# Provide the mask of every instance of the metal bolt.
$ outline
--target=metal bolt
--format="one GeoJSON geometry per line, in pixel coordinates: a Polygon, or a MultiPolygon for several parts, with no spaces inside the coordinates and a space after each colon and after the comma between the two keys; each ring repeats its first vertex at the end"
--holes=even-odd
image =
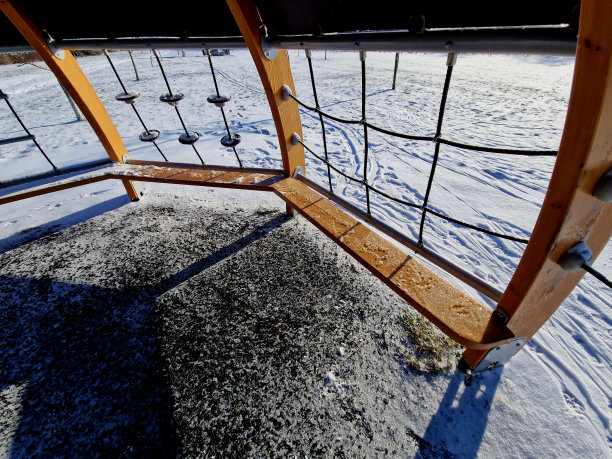
{"type": "Polygon", "coordinates": [[[285,101],[286,101],[290,100],[292,95],[293,95],[292,91],[290,87],[286,85],[283,85],[281,89],[281,98],[285,101]]]}

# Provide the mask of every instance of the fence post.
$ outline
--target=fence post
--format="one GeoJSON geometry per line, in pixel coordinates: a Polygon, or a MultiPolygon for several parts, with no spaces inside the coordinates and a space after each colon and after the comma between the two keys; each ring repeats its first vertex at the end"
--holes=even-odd
{"type": "Polygon", "coordinates": [[[395,59],[394,72],[393,77],[392,90],[395,90],[396,84],[396,79],[399,61],[399,53],[398,51],[395,55],[395,59]]]}

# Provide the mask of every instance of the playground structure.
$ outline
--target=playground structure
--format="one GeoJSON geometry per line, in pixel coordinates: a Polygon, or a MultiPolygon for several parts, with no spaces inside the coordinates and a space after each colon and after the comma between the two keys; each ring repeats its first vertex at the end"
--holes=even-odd
{"type": "MultiPolygon", "coordinates": [[[[596,257],[612,234],[611,182],[612,158],[612,32],[605,25],[612,21],[612,6],[602,2],[583,1],[577,40],[572,8],[558,22],[570,22],[568,27],[516,29],[518,25],[542,24],[535,13],[528,24],[513,23],[502,29],[457,29],[441,23],[439,31],[426,29],[419,19],[431,13],[411,16],[407,33],[344,33],[365,28],[353,17],[331,23],[340,34],[310,34],[313,23],[321,24],[327,10],[315,1],[311,17],[297,14],[299,7],[290,2],[284,10],[278,2],[230,1],[218,4],[216,28],[207,29],[207,39],[192,31],[176,38],[158,21],[153,29],[115,21],[115,36],[132,38],[93,39],[88,25],[78,25],[50,13],[41,6],[28,6],[9,1],[0,1],[0,7],[31,47],[37,51],[72,97],[100,139],[109,156],[118,165],[1,197],[0,204],[101,180],[121,179],[131,200],[139,199],[132,182],[147,181],[257,190],[273,192],[287,203],[287,210],[299,212],[355,258],[450,337],[467,348],[463,356],[465,364],[480,371],[508,360],[551,316],[589,268],[591,255],[596,257]],[[200,164],[188,165],[159,162],[129,160],[129,154],[99,98],[67,49],[200,48],[210,60],[208,49],[246,46],[250,51],[265,89],[276,126],[283,162],[283,170],[244,169],[235,148],[241,138],[230,130],[222,107],[230,98],[220,93],[215,81],[216,94],[208,101],[220,107],[227,131],[221,143],[235,152],[238,168],[206,166],[196,147],[198,135],[185,125],[177,107],[183,95],[173,92],[157,54],[156,58],[169,92],[159,99],[173,106],[185,131],[178,140],[192,147],[200,164]],[[307,106],[297,97],[286,51],[290,49],[359,49],[362,62],[362,119],[337,121],[363,125],[365,141],[364,161],[368,158],[367,129],[414,140],[433,142],[435,153],[424,203],[403,203],[422,210],[419,241],[411,241],[371,218],[369,193],[381,193],[364,177],[346,177],[364,185],[368,201],[366,211],[352,207],[333,193],[332,173],[343,173],[331,164],[326,148],[322,156],[308,148],[303,141],[298,104],[318,113],[325,136],[324,117],[332,117],[320,109],[311,67],[316,107],[307,106]],[[523,257],[506,291],[500,292],[431,251],[423,243],[423,223],[428,214],[447,219],[426,207],[440,146],[444,144],[502,154],[556,154],[557,161],[541,212],[529,242],[523,257]],[[441,136],[446,95],[458,52],[514,52],[576,54],[576,67],[564,133],[558,152],[517,151],[459,144],[441,136]],[[436,134],[430,138],[387,131],[366,121],[365,62],[367,50],[422,50],[448,53],[447,70],[436,134]],[[371,229],[371,225],[497,302],[495,311],[474,300],[371,229]],[[328,170],[329,191],[305,178],[305,149],[324,162],[328,170]],[[237,30],[242,36],[230,36],[237,30]]],[[[160,131],[149,130],[135,108],[136,94],[128,92],[118,75],[123,91],[116,99],[132,105],[144,128],[141,140],[154,143],[160,131]]],[[[395,24],[379,24],[375,16],[370,24],[386,30],[395,24]]],[[[486,26],[485,17],[476,17],[473,26],[486,26]]],[[[477,231],[482,229],[454,220],[477,231]]]]}

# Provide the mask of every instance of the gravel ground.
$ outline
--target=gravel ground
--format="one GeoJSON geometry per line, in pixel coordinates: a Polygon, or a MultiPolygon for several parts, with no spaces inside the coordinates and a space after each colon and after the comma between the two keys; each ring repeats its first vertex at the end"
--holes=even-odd
{"type": "MultiPolygon", "coordinates": [[[[412,347],[397,319],[408,306],[335,245],[300,218],[287,219],[280,209],[214,207],[191,202],[154,203],[146,201],[126,206],[55,233],[37,239],[0,255],[0,456],[17,457],[51,456],[74,457],[245,457],[306,457],[451,456],[442,440],[430,435],[432,417],[446,414],[442,405],[451,404],[462,377],[459,373],[430,375],[411,371],[401,359],[412,347]]],[[[482,397],[482,412],[486,423],[487,397],[482,397]]],[[[484,427],[473,434],[481,438],[484,427]]]]}

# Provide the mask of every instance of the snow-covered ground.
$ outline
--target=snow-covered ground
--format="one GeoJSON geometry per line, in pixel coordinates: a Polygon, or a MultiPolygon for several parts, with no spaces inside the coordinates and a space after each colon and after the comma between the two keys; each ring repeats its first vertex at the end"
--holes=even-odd
{"type": "MultiPolygon", "coordinates": [[[[608,457],[612,450],[612,291],[587,275],[548,323],[506,367],[484,377],[491,406],[483,425],[486,454],[537,456],[543,451],[563,457],[569,451],[592,457],[608,457]],[[524,442],[524,449],[513,447],[516,442],[524,442]]],[[[442,132],[445,138],[471,144],[524,149],[558,149],[573,72],[573,59],[560,57],[461,55],[454,70],[442,132]]],[[[443,145],[430,199],[431,206],[446,215],[499,232],[527,238],[534,226],[555,159],[512,157],[461,150],[443,145]]],[[[445,72],[445,55],[402,53],[396,91],[391,90],[394,55],[390,53],[367,53],[367,119],[372,123],[391,130],[426,136],[434,135],[445,72]]],[[[52,160],[60,167],[106,157],[90,126],[77,121],[51,72],[29,65],[0,66],[0,89],[10,95],[10,101],[52,160]]],[[[434,149],[433,143],[408,141],[369,131],[369,160],[365,170],[362,126],[326,121],[330,161],[348,174],[360,177],[367,170],[369,182],[391,194],[418,204],[424,197],[434,149]]],[[[233,97],[225,110],[233,132],[239,133],[244,141],[236,148],[246,166],[279,168],[281,164],[274,126],[254,67],[247,52],[239,49],[228,56],[214,58],[220,89],[233,97]]],[[[90,217],[128,205],[120,183],[105,182],[0,207],[0,251],[7,251],[40,232],[63,228],[90,217]]],[[[225,131],[219,110],[205,100],[214,90],[208,63],[199,51],[163,51],[163,62],[173,91],[186,94],[179,108],[188,128],[202,134],[196,146],[206,163],[235,165],[234,153],[218,144],[225,131]]],[[[474,232],[431,216],[426,219],[425,245],[501,289],[506,286],[524,250],[524,245],[474,232]]],[[[134,52],[141,80],[136,82],[128,53],[110,54],[128,89],[142,93],[136,104],[148,128],[163,131],[158,143],[171,162],[199,162],[192,148],[178,144],[181,125],[172,108],[159,102],[159,95],[167,92],[158,67],[149,52],[134,52]]],[[[361,115],[360,68],[358,53],[313,53],[320,104],[324,110],[339,117],[359,119],[361,115]]],[[[142,128],[131,108],[113,99],[121,89],[104,55],[78,59],[121,133],[132,158],[161,160],[154,147],[137,140],[142,128]]],[[[29,142],[0,146],[0,181],[50,170],[35,146],[29,142]]],[[[148,184],[143,187],[156,200],[178,196],[189,201],[278,203],[273,196],[148,184]]],[[[378,218],[417,239],[421,213],[372,194],[372,211],[378,218]]],[[[292,51],[290,55],[298,97],[311,105],[313,100],[305,54],[292,51]]],[[[449,445],[459,434],[460,417],[452,418],[453,430],[431,420],[425,438],[433,445],[443,437],[448,451],[469,455],[479,450],[454,449],[449,445]]],[[[323,147],[318,116],[303,110],[304,142],[321,155],[323,147]]],[[[363,208],[366,202],[364,190],[333,173],[335,192],[363,208]]],[[[4,104],[0,102],[0,139],[23,134],[4,104]]],[[[307,175],[325,187],[327,183],[326,167],[307,153],[307,175]]],[[[610,243],[593,266],[612,278],[612,247],[610,243]]],[[[441,413],[452,413],[461,407],[462,388],[440,402],[441,413]]],[[[472,294],[491,305],[487,299],[465,287],[472,294]]]]}

